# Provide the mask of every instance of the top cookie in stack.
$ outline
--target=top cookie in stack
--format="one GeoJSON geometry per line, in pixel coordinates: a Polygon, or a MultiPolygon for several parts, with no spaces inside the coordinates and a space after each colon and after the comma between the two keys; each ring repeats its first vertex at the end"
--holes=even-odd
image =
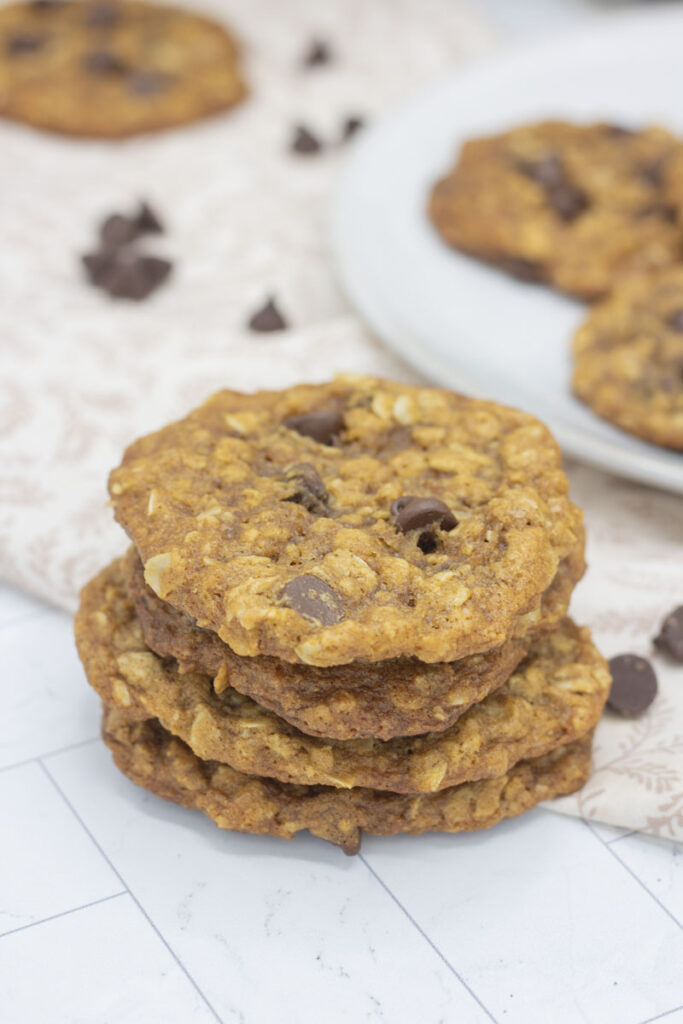
{"type": "Polygon", "coordinates": [[[589,770],[591,735],[607,694],[608,673],[588,634],[564,618],[572,589],[584,570],[582,515],[569,500],[558,447],[545,427],[528,414],[436,389],[412,388],[365,377],[341,377],[330,383],[248,395],[223,390],[183,420],[131,445],[110,481],[112,504],[135,547],[86,586],[76,625],[78,646],[90,681],[105,703],[104,736],[122,770],[144,786],[181,803],[202,808],[224,827],[291,836],[304,827],[354,852],[362,830],[377,832],[478,829],[583,783],[589,770]]]}

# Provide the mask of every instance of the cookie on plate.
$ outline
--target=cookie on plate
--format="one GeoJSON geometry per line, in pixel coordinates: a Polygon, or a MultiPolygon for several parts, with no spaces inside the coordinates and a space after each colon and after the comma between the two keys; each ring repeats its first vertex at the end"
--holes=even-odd
{"type": "Polygon", "coordinates": [[[105,703],[138,720],[157,718],[163,727],[182,740],[203,760],[219,761],[245,773],[293,783],[347,788],[360,786],[405,793],[434,792],[451,786],[504,774],[518,761],[538,757],[581,737],[596,725],[609,691],[610,677],[607,665],[590,640],[590,634],[565,618],[556,629],[533,642],[528,656],[501,689],[473,707],[446,731],[407,738],[339,741],[308,736],[231,687],[216,695],[210,675],[179,672],[175,662],[158,658],[145,644],[130,600],[126,597],[120,563],[115,563],[86,588],[76,626],[77,641],[88,679],[105,703]]]}
{"type": "Polygon", "coordinates": [[[303,829],[340,846],[348,855],[359,851],[362,832],[377,834],[471,831],[486,828],[505,818],[517,816],[543,800],[577,791],[586,781],[590,772],[591,734],[539,758],[520,762],[502,776],[447,788],[437,793],[403,795],[364,788],[340,789],[324,786],[301,786],[245,774],[218,762],[201,760],[180,740],[174,737],[154,719],[135,722],[120,711],[105,708],[102,729],[103,740],[112,750],[117,767],[135,783],[166,799],[190,808],[200,809],[220,827],[241,832],[272,835],[290,839],[303,829]]]}
{"type": "Polygon", "coordinates": [[[683,451],[683,265],[677,265],[655,272],[634,276],[621,283],[607,299],[594,308],[576,333],[573,343],[574,368],[573,391],[600,416],[632,434],[666,447],[683,451]]]}
{"type": "Polygon", "coordinates": [[[240,656],[270,655],[289,662],[318,666],[411,657],[430,663],[452,661],[500,647],[508,638],[524,636],[537,622],[543,596],[582,535],[581,512],[570,502],[559,447],[545,426],[528,414],[438,389],[411,387],[366,377],[340,377],[329,383],[254,394],[221,391],[184,419],[132,444],[109,481],[115,515],[141,554],[147,582],[158,596],[216,634],[240,656]]]}
{"type": "Polygon", "coordinates": [[[451,245],[526,280],[546,282],[563,291],[591,300],[604,294],[627,272],[660,267],[675,262],[683,253],[678,207],[671,198],[667,167],[681,151],[681,146],[667,131],[656,127],[635,131],[608,124],[578,124],[550,121],[522,126],[497,136],[466,141],[453,169],[432,188],[428,214],[441,236],[451,245]]]}
{"type": "Polygon", "coordinates": [[[90,138],[120,138],[188,123],[231,107],[246,95],[236,42],[225,28],[202,16],[184,10],[136,0],[31,0],[0,7],[0,116],[59,133],[90,138]]]}

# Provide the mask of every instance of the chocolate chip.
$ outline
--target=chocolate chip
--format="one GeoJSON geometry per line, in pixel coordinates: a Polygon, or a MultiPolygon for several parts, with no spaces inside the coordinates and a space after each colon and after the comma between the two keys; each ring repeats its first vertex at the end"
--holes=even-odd
{"type": "Polygon", "coordinates": [[[283,500],[300,504],[313,514],[329,514],[328,493],[322,480],[312,463],[297,463],[285,473],[285,480],[293,485],[293,493],[283,500]]]}
{"type": "Polygon", "coordinates": [[[309,131],[306,127],[300,125],[295,128],[293,137],[290,146],[291,151],[305,155],[310,155],[318,152],[322,149],[322,145],[319,139],[309,131]]]}
{"type": "Polygon", "coordinates": [[[438,541],[436,536],[427,530],[419,535],[417,542],[417,545],[423,553],[428,554],[433,552],[438,547],[438,541]]]}
{"type": "Polygon", "coordinates": [[[101,285],[112,268],[116,258],[114,252],[108,250],[106,251],[100,251],[84,255],[81,259],[90,280],[94,285],[101,285]]]}
{"type": "Polygon", "coordinates": [[[677,661],[683,662],[683,604],[668,614],[662,623],[659,634],[655,637],[654,644],[662,651],[668,654],[677,661]]]}
{"type": "Polygon", "coordinates": [[[609,666],[612,676],[612,683],[607,703],[611,709],[626,717],[638,716],[648,708],[657,694],[657,679],[650,662],[643,658],[632,654],[623,654],[610,659],[609,666]]]}
{"type": "Polygon", "coordinates": [[[320,410],[290,417],[283,421],[284,426],[304,436],[309,437],[322,444],[332,444],[336,436],[343,430],[344,422],[342,413],[336,409],[320,410]]]}
{"type": "Polygon", "coordinates": [[[164,227],[162,222],[156,213],[147,202],[142,201],[135,219],[135,225],[139,234],[154,233],[164,233],[164,227]]]}
{"type": "Polygon", "coordinates": [[[569,183],[561,183],[548,190],[548,200],[551,206],[564,221],[572,221],[585,211],[589,205],[588,196],[579,188],[569,183]]]}
{"type": "Polygon", "coordinates": [[[84,19],[86,26],[93,28],[109,28],[114,26],[118,21],[120,17],[120,10],[117,3],[111,2],[104,1],[88,4],[85,13],[84,19]]]}
{"type": "Polygon", "coordinates": [[[520,280],[531,282],[537,282],[542,281],[544,277],[543,268],[539,263],[519,257],[507,256],[501,256],[493,261],[496,266],[520,280]]]}
{"type": "Polygon", "coordinates": [[[305,574],[289,581],[282,590],[281,595],[284,603],[295,612],[307,618],[312,619],[324,626],[334,625],[342,620],[344,616],[342,603],[336,591],[328,584],[317,576],[310,574],[305,574]]]}
{"type": "Polygon", "coordinates": [[[135,71],[130,74],[127,80],[127,85],[130,92],[140,96],[153,96],[164,90],[169,85],[169,77],[163,73],[151,71],[135,71]]]}
{"type": "Polygon", "coordinates": [[[129,260],[116,260],[113,267],[105,276],[102,284],[112,297],[125,298],[138,301],[146,298],[163,283],[170,273],[172,266],[171,261],[151,256],[136,256],[129,260]]]}
{"type": "Polygon", "coordinates": [[[126,72],[126,66],[120,57],[106,50],[98,50],[85,54],[83,58],[83,67],[88,73],[98,75],[120,75],[126,72]]]}
{"type": "Polygon", "coordinates": [[[341,132],[341,142],[346,141],[353,137],[356,133],[364,127],[365,122],[364,118],[357,116],[350,116],[343,121],[341,132]]]}
{"type": "Polygon", "coordinates": [[[398,529],[404,533],[436,523],[444,530],[451,531],[457,524],[457,519],[445,503],[436,498],[426,497],[402,496],[393,502],[390,510],[398,529]]]}
{"type": "Polygon", "coordinates": [[[102,222],[99,233],[101,244],[107,248],[118,248],[133,241],[138,236],[138,229],[135,220],[119,214],[112,214],[102,222]]]}
{"type": "Polygon", "coordinates": [[[536,182],[546,188],[552,188],[565,182],[565,171],[562,163],[560,159],[557,155],[551,154],[539,160],[524,162],[520,165],[522,171],[536,182]]]}
{"type": "Polygon", "coordinates": [[[636,130],[617,124],[605,124],[602,129],[606,135],[617,138],[618,137],[631,137],[637,134],[636,130]]]}
{"type": "Polygon", "coordinates": [[[680,308],[671,313],[667,318],[666,321],[667,326],[674,330],[683,332],[683,308],[680,308]]]}
{"type": "Polygon", "coordinates": [[[6,52],[10,55],[14,56],[37,52],[43,48],[48,39],[48,35],[44,33],[19,32],[9,35],[6,41],[6,52]]]}
{"type": "Polygon", "coordinates": [[[332,61],[333,57],[332,52],[328,44],[321,40],[313,40],[303,57],[302,63],[304,67],[313,67],[327,65],[332,61]]]}
{"type": "Polygon", "coordinates": [[[276,305],[274,298],[270,297],[265,304],[251,316],[248,322],[249,329],[255,332],[262,333],[267,333],[281,331],[287,329],[288,325],[284,317],[276,305]]]}

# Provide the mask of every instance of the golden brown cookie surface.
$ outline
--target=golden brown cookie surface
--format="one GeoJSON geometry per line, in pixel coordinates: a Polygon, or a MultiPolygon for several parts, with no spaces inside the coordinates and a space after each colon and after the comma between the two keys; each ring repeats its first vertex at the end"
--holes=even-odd
{"type": "Polygon", "coordinates": [[[197,673],[181,674],[173,661],[159,659],[144,643],[131,601],[126,597],[120,565],[115,564],[86,589],[77,621],[77,641],[88,679],[107,705],[118,708],[132,718],[156,718],[168,731],[185,741],[200,759],[219,761],[246,773],[293,783],[347,788],[360,786],[405,793],[432,792],[462,783],[503,774],[520,760],[541,756],[558,746],[572,742],[596,726],[611,683],[606,664],[590,641],[590,635],[567,619],[533,643],[529,655],[501,689],[470,709],[448,730],[405,739],[338,741],[309,737],[231,687],[216,695],[210,676],[197,673]]]}
{"type": "Polygon", "coordinates": [[[155,720],[135,722],[118,710],[105,709],[102,733],[119,769],[139,785],[168,800],[203,811],[223,829],[291,838],[302,829],[336,844],[350,854],[358,852],[363,831],[374,834],[471,831],[486,828],[503,819],[516,816],[546,799],[576,791],[584,784],[590,774],[591,734],[543,757],[520,762],[503,776],[457,786],[429,795],[402,795],[359,788],[346,791],[323,786],[299,786],[246,775],[220,763],[202,761],[180,740],[173,737],[155,720]]]}
{"type": "Polygon", "coordinates": [[[632,277],[622,282],[606,300],[594,308],[576,333],[573,344],[574,366],[573,391],[600,416],[634,435],[667,447],[683,450],[683,267],[678,265],[658,271],[632,277]]]}
{"type": "Polygon", "coordinates": [[[83,137],[119,138],[191,122],[226,109],[242,99],[246,91],[240,70],[237,44],[223,27],[203,17],[180,9],[132,0],[40,0],[0,7],[0,115],[51,131],[83,137]]]}
{"type": "Polygon", "coordinates": [[[634,132],[610,125],[545,122],[522,126],[500,135],[465,142],[454,169],[434,186],[429,203],[429,216],[444,239],[454,247],[500,267],[521,278],[546,282],[565,292],[590,299],[604,294],[624,273],[668,265],[680,258],[683,251],[677,206],[670,200],[666,167],[682,147],[668,132],[656,127],[634,132]]]}
{"type": "Polygon", "coordinates": [[[322,668],[292,664],[265,656],[244,658],[235,654],[216,634],[199,628],[185,615],[159,599],[145,583],[139,558],[132,548],[125,557],[123,567],[128,592],[134,603],[147,645],[160,656],[175,658],[183,672],[194,671],[211,676],[217,693],[229,686],[259,702],[304,732],[329,738],[346,739],[369,737],[384,739],[442,730],[454,722],[472,705],[500,687],[525,655],[531,641],[531,633],[552,628],[566,613],[572,589],[584,571],[583,540],[561,564],[554,580],[542,600],[537,622],[526,637],[510,639],[497,649],[450,663],[427,664],[413,659],[392,659],[382,662],[359,662],[322,668]]]}
{"type": "Polygon", "coordinates": [[[525,635],[537,620],[540,602],[564,558],[575,549],[582,529],[580,512],[571,504],[558,446],[546,428],[530,415],[434,388],[415,388],[366,377],[341,377],[329,383],[247,395],[221,391],[185,419],[133,444],[109,480],[115,515],[134,542],[144,562],[146,581],[160,597],[215,632],[240,656],[271,655],[288,661],[320,666],[412,656],[426,662],[451,661],[498,647],[511,637],[525,635]]]}

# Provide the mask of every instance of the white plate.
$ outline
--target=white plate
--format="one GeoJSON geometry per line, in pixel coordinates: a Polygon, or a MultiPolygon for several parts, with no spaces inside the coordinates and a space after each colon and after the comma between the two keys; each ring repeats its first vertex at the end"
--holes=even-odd
{"type": "Polygon", "coordinates": [[[636,440],[597,418],[570,395],[570,338],[584,311],[582,305],[542,287],[520,283],[459,254],[442,244],[425,217],[426,196],[434,179],[450,166],[457,148],[469,135],[500,131],[516,123],[550,116],[636,125],[659,122],[683,133],[683,10],[657,9],[596,22],[588,31],[498,57],[442,80],[369,129],[356,143],[343,174],[333,211],[332,239],[342,283],[354,305],[389,346],[439,383],[530,410],[548,423],[568,453],[622,475],[683,494],[683,455],[636,440]]]}

